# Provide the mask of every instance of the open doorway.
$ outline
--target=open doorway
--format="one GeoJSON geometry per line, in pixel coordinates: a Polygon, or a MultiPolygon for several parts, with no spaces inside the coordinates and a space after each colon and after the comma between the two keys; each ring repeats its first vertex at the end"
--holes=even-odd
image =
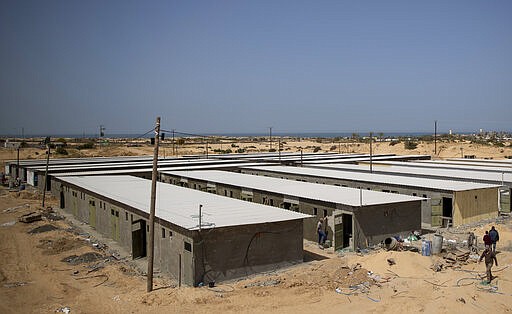
{"type": "Polygon", "coordinates": [[[442,200],[442,208],[443,212],[442,214],[444,218],[443,219],[443,227],[448,227],[452,222],[453,217],[453,213],[452,198],[447,197],[443,197],[442,200]]]}
{"type": "Polygon", "coordinates": [[[135,259],[146,257],[146,221],[142,219],[132,222],[132,258],[135,259]]]}
{"type": "Polygon", "coordinates": [[[342,214],[343,232],[343,248],[352,246],[352,233],[353,225],[352,220],[353,216],[350,214],[344,214],[346,213],[342,214]]]}
{"type": "Polygon", "coordinates": [[[60,192],[60,208],[63,209],[65,208],[65,197],[64,192],[62,189],[60,192]]]}
{"type": "Polygon", "coordinates": [[[334,246],[335,250],[340,250],[348,247],[352,247],[352,242],[353,242],[352,238],[353,222],[353,214],[349,213],[337,211],[334,215],[334,246]]]}

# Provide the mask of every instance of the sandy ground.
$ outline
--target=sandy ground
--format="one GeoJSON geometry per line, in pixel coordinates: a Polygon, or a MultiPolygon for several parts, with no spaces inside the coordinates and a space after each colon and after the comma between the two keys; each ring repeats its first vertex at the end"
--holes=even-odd
{"type": "MultiPolygon", "coordinates": [[[[509,142],[503,147],[477,144],[466,142],[439,142],[436,147],[437,153],[434,158],[439,159],[463,157],[465,155],[473,155],[479,158],[503,159],[507,156],[512,156],[512,147],[509,142]]],[[[312,152],[316,149],[320,152],[347,153],[370,153],[369,143],[339,143],[325,138],[321,143],[309,140],[295,141],[282,141],[282,152],[299,152],[302,148],[303,152],[312,152]]],[[[120,156],[153,155],[153,147],[146,143],[136,147],[113,143],[105,145],[98,145],[93,149],[86,149],[80,150],[68,148],[68,155],[60,155],[52,150],[52,158],[79,157],[120,156]]],[[[372,145],[373,154],[391,153],[399,155],[420,154],[434,155],[434,142],[420,142],[415,150],[404,149],[404,143],[392,145],[388,142],[377,142],[372,145]]],[[[268,152],[271,144],[267,142],[247,142],[227,142],[208,145],[208,154],[215,154],[214,150],[225,150],[229,149],[233,152],[239,149],[243,149],[249,153],[268,152]]],[[[165,140],[159,150],[160,157],[168,157],[192,154],[205,154],[207,145],[199,143],[180,146],[175,146],[174,155],[172,144],[165,140]]],[[[20,159],[32,159],[45,158],[45,148],[25,148],[20,150],[20,159]]],[[[0,161],[16,160],[18,152],[14,149],[0,148],[0,161]]],[[[278,143],[273,141],[271,149],[277,149],[278,143]]]]}
{"type": "MultiPolygon", "coordinates": [[[[68,309],[73,313],[160,313],[227,312],[260,313],[269,312],[286,313],[309,312],[338,313],[342,311],[357,313],[391,312],[396,313],[424,312],[431,313],[451,313],[459,311],[474,313],[486,310],[497,313],[512,312],[512,229],[511,220],[488,222],[444,232],[445,239],[464,239],[469,231],[474,231],[480,238],[492,223],[500,232],[498,267],[494,267],[496,279],[489,285],[482,284],[480,277],[485,273],[485,265],[472,262],[434,272],[429,266],[444,260],[438,256],[428,257],[412,252],[388,252],[381,250],[372,250],[363,254],[349,253],[340,254],[318,249],[314,243],[305,242],[305,263],[274,272],[253,276],[243,280],[221,283],[213,288],[176,287],[169,278],[159,277],[155,279],[155,291],[146,294],[146,278],[143,273],[145,263],[135,263],[115,243],[102,238],[86,225],[77,222],[70,217],[55,221],[47,219],[27,224],[18,222],[18,218],[27,213],[40,210],[41,198],[27,191],[20,194],[1,189],[0,194],[0,313],[51,313],[68,309]],[[28,234],[35,228],[49,229],[47,225],[55,226],[57,230],[28,234]],[[397,263],[391,266],[386,262],[390,257],[397,263]],[[72,264],[62,260],[66,259],[82,263],[72,264]]],[[[437,144],[441,151],[440,157],[459,157],[463,146],[464,154],[472,154],[480,158],[500,159],[512,154],[512,149],[456,143],[437,144]]],[[[90,150],[83,150],[78,153],[85,156],[152,155],[152,149],[149,145],[141,147],[111,146],[90,150]]],[[[374,144],[374,153],[418,154],[432,154],[433,144],[420,144],[416,150],[405,150],[402,143],[391,147],[388,143],[374,144]]],[[[314,146],[321,146],[322,151],[330,151],[336,143],[301,142],[285,144],[286,151],[297,151],[299,146],[310,152],[314,146]]],[[[368,144],[339,144],[333,151],[345,153],[369,152],[368,144]]],[[[44,149],[31,148],[20,150],[21,158],[43,158],[44,149]]],[[[16,150],[0,148],[0,157],[2,161],[16,158],[16,150]]],[[[203,153],[204,149],[197,145],[179,149],[179,154],[203,153]]],[[[269,144],[237,143],[239,147],[257,147],[252,151],[266,151],[269,144]]],[[[160,156],[171,153],[173,148],[163,145],[160,156]]],[[[46,203],[56,208],[55,200],[46,203]]],[[[223,144],[223,150],[231,146],[223,144]]]]}
{"type": "MultiPolygon", "coordinates": [[[[16,221],[21,215],[40,210],[40,196],[25,191],[20,194],[1,189],[0,201],[0,313],[50,313],[67,308],[73,313],[213,313],[228,312],[258,313],[271,312],[286,313],[309,312],[338,313],[342,311],[367,313],[379,312],[408,313],[412,312],[451,313],[458,311],[474,313],[486,310],[497,313],[512,312],[512,227],[510,219],[484,223],[470,227],[444,231],[445,238],[463,239],[470,229],[480,236],[494,223],[500,233],[498,267],[494,267],[496,279],[489,285],[483,284],[479,276],[485,273],[485,265],[471,262],[457,268],[451,267],[436,273],[430,269],[431,265],[443,258],[436,256],[425,256],[411,251],[389,252],[378,249],[361,254],[351,253],[338,254],[331,251],[318,249],[314,243],[305,242],[305,262],[282,270],[253,276],[243,280],[221,283],[213,288],[176,287],[168,278],[156,278],[154,291],[146,294],[146,278],[124,252],[105,242],[85,225],[68,218],[55,221],[48,219],[27,224],[16,221]],[[99,259],[74,258],[80,264],[72,264],[63,259],[87,253],[100,254],[99,259]],[[30,234],[37,226],[48,231],[30,234]],[[397,264],[390,266],[387,262],[391,257],[397,264]],[[58,230],[49,230],[48,225],[54,226],[58,230]]],[[[55,207],[55,199],[46,203],[55,207]]]]}

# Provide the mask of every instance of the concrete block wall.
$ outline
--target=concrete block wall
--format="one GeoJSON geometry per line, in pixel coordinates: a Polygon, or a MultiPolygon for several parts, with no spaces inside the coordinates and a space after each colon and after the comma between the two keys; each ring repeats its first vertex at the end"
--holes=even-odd
{"type": "Polygon", "coordinates": [[[247,225],[209,230],[205,230],[195,239],[194,254],[196,261],[196,283],[201,281],[206,282],[230,279],[248,275],[255,272],[274,269],[285,263],[303,262],[302,220],[293,220],[283,222],[247,225]]]}
{"type": "Polygon", "coordinates": [[[419,201],[410,201],[412,202],[395,203],[384,206],[380,205],[372,206],[367,206],[353,209],[354,215],[354,220],[357,224],[357,231],[354,240],[355,245],[362,247],[378,244],[386,238],[399,234],[406,237],[411,231],[421,229],[420,208],[419,201]]]}
{"type": "Polygon", "coordinates": [[[367,189],[375,191],[387,192],[422,197],[426,197],[426,200],[422,201],[421,208],[422,206],[421,217],[422,223],[434,226],[441,226],[441,221],[440,217],[443,213],[432,212],[432,205],[441,202],[443,197],[453,197],[453,193],[438,191],[434,191],[427,189],[410,189],[405,187],[391,186],[362,182],[356,182],[349,180],[317,177],[303,176],[295,174],[275,173],[268,171],[264,171],[248,169],[242,169],[240,173],[243,173],[273,177],[284,178],[292,180],[303,181],[322,184],[326,184],[346,187],[367,189]]]}

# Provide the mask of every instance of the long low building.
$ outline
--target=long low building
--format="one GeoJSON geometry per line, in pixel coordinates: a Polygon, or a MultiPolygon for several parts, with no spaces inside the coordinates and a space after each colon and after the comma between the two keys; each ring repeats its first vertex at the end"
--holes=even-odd
{"type": "Polygon", "coordinates": [[[379,243],[388,237],[400,234],[406,236],[413,230],[421,230],[421,206],[422,198],[395,194],[318,184],[215,170],[205,170],[201,171],[164,171],[160,173],[161,179],[165,182],[202,190],[221,195],[274,206],[315,216],[317,219],[304,219],[304,238],[315,241],[318,237],[317,232],[317,223],[320,218],[327,218],[328,235],[336,250],[348,247],[352,249],[362,248],[379,243]]]}
{"type": "MultiPolygon", "coordinates": [[[[155,230],[155,266],[163,272],[171,275],[184,284],[194,285],[244,276],[251,273],[273,269],[282,265],[288,265],[303,261],[303,220],[311,216],[273,207],[227,198],[212,194],[163,183],[157,183],[155,230]]],[[[133,258],[145,258],[148,246],[149,216],[151,181],[131,176],[77,176],[75,177],[57,177],[52,183],[52,190],[60,199],[60,206],[94,228],[99,232],[115,240],[122,246],[132,252],[133,258]]]]}
{"type": "MultiPolygon", "coordinates": [[[[449,168],[440,168],[435,165],[427,164],[417,166],[407,163],[396,164],[382,163],[377,163],[372,165],[371,173],[377,174],[394,175],[401,176],[459,181],[489,184],[500,185],[499,202],[501,212],[510,212],[510,191],[512,188],[512,173],[507,172],[479,171],[471,169],[463,168],[447,169],[449,168]]],[[[323,165],[315,165],[314,167],[347,171],[353,171],[357,172],[370,173],[370,166],[367,164],[354,165],[344,164],[325,164],[323,165]]]]}
{"type": "Polygon", "coordinates": [[[242,173],[275,177],[301,181],[351,187],[423,197],[425,199],[422,203],[422,222],[426,227],[430,226],[435,227],[448,225],[449,221],[453,225],[457,225],[475,222],[484,219],[492,218],[498,216],[498,193],[499,185],[455,181],[379,174],[327,169],[301,167],[272,166],[240,167],[242,173]]]}

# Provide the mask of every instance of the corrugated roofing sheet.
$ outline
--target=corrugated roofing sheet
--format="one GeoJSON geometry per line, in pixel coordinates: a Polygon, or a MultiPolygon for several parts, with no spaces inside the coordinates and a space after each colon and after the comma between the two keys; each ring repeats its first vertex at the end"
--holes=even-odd
{"type": "Polygon", "coordinates": [[[462,191],[487,188],[495,188],[499,186],[495,185],[456,181],[435,179],[421,178],[393,175],[388,175],[338,170],[301,167],[279,166],[265,166],[261,167],[258,166],[254,167],[244,167],[242,168],[282,173],[286,173],[298,175],[303,175],[356,181],[389,185],[396,185],[408,187],[421,188],[448,191],[462,191]]]}
{"type": "MultiPolygon", "coordinates": [[[[213,194],[163,183],[157,183],[156,206],[156,217],[165,220],[189,230],[197,230],[199,227],[198,223],[199,205],[203,205],[202,229],[283,221],[307,218],[312,216],[255,203],[224,197],[213,194]]],[[[59,177],[60,180],[73,184],[82,188],[135,208],[149,214],[150,208],[150,201],[151,181],[131,176],[77,176],[75,177],[59,177]]]]}
{"type": "Polygon", "coordinates": [[[463,164],[457,162],[445,161],[433,161],[429,160],[421,161],[420,160],[415,162],[407,161],[409,162],[399,161],[381,161],[375,162],[375,164],[411,167],[419,167],[439,169],[455,169],[469,171],[497,172],[508,172],[512,173],[512,162],[509,167],[493,165],[484,165],[480,163],[468,164],[469,163],[463,164]]]}
{"type": "MultiPolygon", "coordinates": [[[[383,165],[380,166],[377,164],[373,166],[373,171],[381,174],[385,174],[387,173],[395,175],[412,176],[422,176],[434,179],[447,179],[445,180],[456,179],[473,180],[479,182],[487,181],[487,182],[495,184],[501,184],[502,180],[505,183],[512,183],[512,173],[506,173],[490,172],[453,169],[446,169],[405,166],[383,165]]],[[[329,164],[315,166],[318,167],[325,167],[331,169],[351,171],[360,171],[369,172],[369,165],[329,164]]]]}
{"type": "Polygon", "coordinates": [[[213,183],[226,184],[248,189],[254,189],[291,196],[353,206],[361,206],[416,201],[423,200],[420,198],[411,196],[350,188],[296,181],[276,178],[212,170],[206,170],[202,171],[163,171],[160,173],[189,178],[199,179],[213,183]]]}
{"type": "MultiPolygon", "coordinates": [[[[228,163],[207,165],[174,166],[170,167],[165,165],[158,167],[157,171],[162,172],[162,171],[177,170],[191,170],[212,169],[227,168],[247,166],[272,165],[272,163],[268,163],[258,162],[254,163],[248,162],[238,162],[234,160],[228,163]]],[[[58,176],[75,176],[98,175],[110,175],[129,174],[146,173],[152,171],[152,167],[148,167],[144,168],[134,169],[123,169],[101,170],[95,170],[80,172],[73,172],[59,173],[58,176]]],[[[53,172],[49,171],[50,175],[53,172]]]]}

